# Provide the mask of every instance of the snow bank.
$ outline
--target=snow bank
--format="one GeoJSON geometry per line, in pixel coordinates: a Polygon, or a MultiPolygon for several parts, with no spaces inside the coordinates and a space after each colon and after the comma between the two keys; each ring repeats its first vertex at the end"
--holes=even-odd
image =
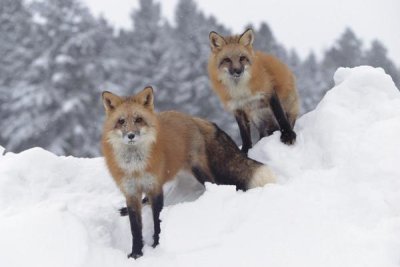
{"type": "Polygon", "coordinates": [[[207,185],[205,193],[194,202],[180,202],[197,198],[203,192],[193,180],[183,176],[175,183],[166,187],[167,203],[172,204],[163,210],[160,246],[155,249],[150,248],[152,223],[148,207],[144,212],[144,232],[146,245],[143,257],[136,261],[125,258],[130,248],[130,232],[127,218],[120,218],[115,210],[123,204],[123,199],[108,175],[102,159],[80,159],[69,157],[59,157],[37,148],[18,154],[7,153],[3,156],[0,148],[0,266],[69,266],[260,266],[286,267],[291,266],[323,267],[351,266],[392,267],[400,265],[400,170],[397,166],[400,155],[400,94],[389,77],[380,69],[360,67],[352,69],[339,69],[334,76],[336,86],[330,90],[315,110],[299,118],[296,128],[298,139],[295,146],[284,146],[279,140],[279,132],[262,140],[249,152],[251,156],[270,165],[279,177],[279,183],[243,192],[236,192],[232,186],[207,185]]]}
{"type": "MultiPolygon", "coordinates": [[[[18,266],[58,267],[89,266],[124,266],[130,264],[126,259],[126,255],[131,243],[130,231],[128,219],[119,217],[118,209],[124,205],[124,200],[108,173],[102,158],[92,159],[81,159],[70,157],[58,157],[51,153],[39,148],[34,148],[18,154],[6,153],[0,160],[0,265],[9,267],[18,266]]],[[[166,186],[166,205],[197,198],[204,190],[194,179],[184,179],[180,177],[177,182],[166,186]]],[[[152,226],[150,208],[144,210],[145,238],[150,243],[152,234],[150,230],[152,226]]]]}

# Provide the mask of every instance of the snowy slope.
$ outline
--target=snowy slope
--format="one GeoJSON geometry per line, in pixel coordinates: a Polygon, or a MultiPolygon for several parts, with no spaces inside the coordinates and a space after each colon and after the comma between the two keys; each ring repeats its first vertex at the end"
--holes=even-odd
{"type": "MultiPolygon", "coordinates": [[[[315,110],[301,117],[296,124],[297,144],[291,147],[281,144],[278,133],[260,141],[250,152],[250,156],[266,163],[278,174],[279,183],[243,192],[236,192],[233,187],[208,185],[204,194],[194,201],[179,202],[196,199],[203,191],[195,182],[184,175],[177,182],[167,186],[167,201],[170,205],[163,210],[160,246],[154,249],[147,245],[143,257],[135,261],[125,258],[130,249],[130,236],[128,219],[119,217],[115,210],[123,204],[123,199],[108,174],[102,159],[81,159],[70,157],[58,157],[37,147],[19,154],[3,154],[0,148],[0,266],[38,266],[42,267],[73,266],[219,266],[330,267],[360,266],[383,267],[400,266],[400,170],[397,165],[400,159],[400,94],[389,77],[380,69],[359,67],[352,69],[339,69],[334,76],[336,86],[330,90],[315,110]]],[[[144,230],[146,243],[151,245],[152,225],[148,206],[144,213],[144,230]]]]}

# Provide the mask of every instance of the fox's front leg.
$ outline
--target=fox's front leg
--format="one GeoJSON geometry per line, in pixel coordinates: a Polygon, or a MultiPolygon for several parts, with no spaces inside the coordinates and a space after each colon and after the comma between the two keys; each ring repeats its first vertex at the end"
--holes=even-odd
{"type": "Polygon", "coordinates": [[[269,101],[270,106],[273,113],[279,125],[281,132],[281,141],[286,144],[292,144],[295,142],[296,138],[296,134],[293,130],[282,107],[278,97],[275,92],[274,92],[269,101]]]}
{"type": "Polygon", "coordinates": [[[127,209],[129,217],[130,225],[132,236],[132,252],[127,256],[135,259],[143,255],[142,251],[143,247],[142,227],[141,208],[141,204],[140,193],[139,196],[132,196],[127,199],[127,209]]]}
{"type": "Polygon", "coordinates": [[[241,151],[247,154],[248,150],[252,147],[250,122],[248,117],[246,113],[242,110],[236,110],[234,114],[239,127],[241,137],[242,141],[242,146],[241,151]]]}
{"type": "Polygon", "coordinates": [[[164,202],[163,191],[161,187],[158,191],[151,194],[150,198],[153,216],[154,227],[153,244],[152,246],[155,247],[159,244],[159,235],[161,230],[160,225],[161,221],[160,220],[160,214],[164,204],[164,202]]]}

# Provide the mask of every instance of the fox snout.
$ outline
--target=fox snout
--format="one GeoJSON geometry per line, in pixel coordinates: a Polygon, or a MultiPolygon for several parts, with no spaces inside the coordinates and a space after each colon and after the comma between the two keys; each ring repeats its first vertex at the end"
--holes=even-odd
{"type": "Polygon", "coordinates": [[[135,134],[134,133],[130,133],[127,135],[128,139],[133,140],[135,138],[135,134]]]}
{"type": "Polygon", "coordinates": [[[133,144],[137,141],[139,133],[131,132],[129,132],[123,135],[123,140],[125,144],[133,144]]]}
{"type": "Polygon", "coordinates": [[[238,56],[227,57],[223,58],[220,63],[219,66],[219,70],[226,74],[226,78],[232,80],[237,83],[244,76],[250,65],[248,60],[247,57],[236,55],[238,56]]]}
{"type": "Polygon", "coordinates": [[[235,78],[239,78],[242,74],[244,70],[244,68],[242,65],[241,67],[235,68],[236,67],[229,68],[229,72],[231,76],[233,76],[235,78]]]}

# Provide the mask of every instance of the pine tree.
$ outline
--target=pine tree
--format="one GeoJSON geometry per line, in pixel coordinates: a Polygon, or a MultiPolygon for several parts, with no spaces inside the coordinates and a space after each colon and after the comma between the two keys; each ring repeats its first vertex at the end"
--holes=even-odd
{"type": "Polygon", "coordinates": [[[400,73],[393,62],[388,58],[387,54],[387,50],[385,46],[379,41],[378,40],[374,40],[371,45],[370,49],[366,51],[364,59],[364,63],[375,67],[380,67],[382,68],[390,75],[397,86],[399,89],[400,83],[400,73]]]}
{"type": "Polygon", "coordinates": [[[297,76],[300,74],[301,64],[301,60],[299,56],[295,50],[293,49],[292,49],[289,54],[288,61],[288,65],[295,75],[297,76]]]}
{"type": "Polygon", "coordinates": [[[96,120],[99,114],[95,107],[99,106],[100,102],[99,89],[103,81],[104,74],[99,55],[106,43],[107,36],[111,32],[103,32],[105,25],[98,24],[87,10],[74,0],[49,0],[44,2],[34,2],[31,7],[34,14],[40,22],[38,34],[41,45],[40,55],[34,60],[16,85],[10,99],[5,106],[12,114],[3,122],[9,126],[2,133],[4,138],[8,139],[10,149],[17,151],[25,149],[31,146],[40,146],[59,154],[71,154],[79,156],[93,155],[98,154],[98,144],[100,130],[96,120]]]}
{"type": "Polygon", "coordinates": [[[328,87],[328,82],[324,81],[321,69],[321,66],[313,52],[312,51],[301,65],[299,73],[297,75],[298,79],[297,84],[302,104],[302,108],[303,112],[307,112],[315,108],[324,95],[328,87]]]}
{"type": "MultiPolygon", "coordinates": [[[[82,156],[91,156],[100,154],[98,144],[103,115],[100,92],[105,89],[127,96],[147,85],[153,85],[156,95],[156,107],[160,110],[176,109],[214,121],[234,137],[238,138],[238,131],[232,115],[223,111],[221,103],[210,87],[207,71],[207,63],[210,52],[208,34],[213,30],[225,35],[230,33],[212,17],[207,17],[198,8],[193,0],[180,0],[176,8],[176,20],[173,27],[162,19],[159,3],[153,0],[140,0],[140,7],[132,13],[133,30],[120,30],[117,36],[104,19],[95,19],[78,0],[45,0],[28,4],[21,0],[0,0],[0,129],[0,144],[13,151],[20,151],[33,146],[40,146],[59,154],[82,156]]],[[[399,87],[400,71],[388,57],[386,48],[380,41],[374,41],[369,49],[364,52],[359,38],[348,28],[331,48],[327,50],[321,63],[312,52],[303,62],[294,50],[288,52],[275,38],[268,24],[262,23],[256,33],[254,48],[275,55],[289,65],[297,77],[297,86],[301,96],[303,111],[308,111],[314,108],[332,84],[332,77],[337,68],[343,66],[349,67],[365,64],[384,68],[399,87]]]]}
{"type": "Polygon", "coordinates": [[[193,115],[203,117],[216,123],[223,129],[229,133],[233,138],[238,139],[238,133],[232,114],[225,112],[218,98],[212,90],[209,80],[207,71],[208,59],[210,55],[209,36],[210,31],[215,31],[221,34],[226,35],[231,34],[228,30],[218,23],[214,17],[207,17],[198,8],[194,1],[179,0],[175,13],[176,26],[173,37],[175,41],[174,50],[178,59],[180,60],[176,60],[173,68],[176,76],[177,92],[180,95],[178,107],[183,111],[193,115]]]}
{"type": "MultiPolygon", "coordinates": [[[[309,78],[303,75],[303,68],[301,60],[297,53],[294,49],[292,49],[289,54],[288,61],[288,65],[291,70],[295,76],[296,78],[296,86],[299,93],[304,91],[303,90],[302,85],[304,84],[303,80],[309,78]]],[[[302,102],[301,104],[301,110],[303,110],[302,102]]]]}
{"type": "Polygon", "coordinates": [[[174,61],[173,72],[177,79],[177,83],[180,97],[180,106],[182,110],[201,117],[212,119],[218,122],[222,123],[224,116],[219,101],[211,89],[208,77],[207,70],[208,59],[210,51],[208,35],[211,30],[226,34],[227,30],[217,24],[215,18],[206,16],[198,10],[197,6],[193,0],[182,0],[178,2],[175,13],[176,26],[173,37],[175,41],[174,48],[177,60],[174,61]]]}
{"type": "Polygon", "coordinates": [[[30,51],[34,45],[33,27],[31,26],[33,18],[25,6],[23,0],[0,0],[0,34],[1,38],[0,47],[0,85],[5,86],[12,84],[12,82],[18,79],[18,76],[26,70],[26,66],[32,59],[32,52],[30,51]]]}
{"type": "Polygon", "coordinates": [[[277,42],[275,37],[274,36],[272,31],[267,23],[263,22],[262,24],[261,22],[260,28],[256,31],[255,36],[254,45],[254,49],[262,51],[266,53],[269,53],[277,57],[284,62],[288,63],[288,57],[286,49],[280,44],[277,42]]]}
{"type": "Polygon", "coordinates": [[[347,28],[344,32],[336,42],[334,46],[329,50],[327,52],[325,56],[325,60],[327,64],[331,64],[336,67],[340,66],[345,67],[352,67],[360,65],[362,61],[363,56],[362,49],[362,42],[355,34],[351,29],[347,28]]]}
{"type": "Polygon", "coordinates": [[[115,92],[125,95],[130,95],[150,84],[155,90],[155,105],[158,110],[165,110],[170,108],[173,100],[176,89],[176,84],[171,66],[174,60],[179,60],[174,57],[173,47],[172,28],[168,23],[162,23],[160,4],[156,3],[152,0],[141,0],[139,8],[133,12],[131,16],[133,25],[133,30],[125,30],[120,32],[116,40],[118,47],[115,57],[118,59],[112,79],[120,87],[115,92]]]}
{"type": "Polygon", "coordinates": [[[332,78],[335,71],[340,67],[354,67],[362,64],[363,53],[362,48],[362,42],[349,27],[344,32],[336,42],[333,47],[326,51],[322,65],[324,72],[324,77],[329,83],[328,87],[333,86],[333,80],[332,78]]]}
{"type": "MultiPolygon", "coordinates": [[[[32,24],[33,18],[22,0],[0,0],[0,82],[0,128],[5,130],[6,126],[5,120],[12,112],[6,108],[6,104],[11,100],[11,96],[15,90],[15,85],[19,80],[31,62],[34,58],[35,44],[35,30],[32,24]]],[[[0,134],[0,144],[5,146],[7,140],[4,134],[0,134]]]]}

